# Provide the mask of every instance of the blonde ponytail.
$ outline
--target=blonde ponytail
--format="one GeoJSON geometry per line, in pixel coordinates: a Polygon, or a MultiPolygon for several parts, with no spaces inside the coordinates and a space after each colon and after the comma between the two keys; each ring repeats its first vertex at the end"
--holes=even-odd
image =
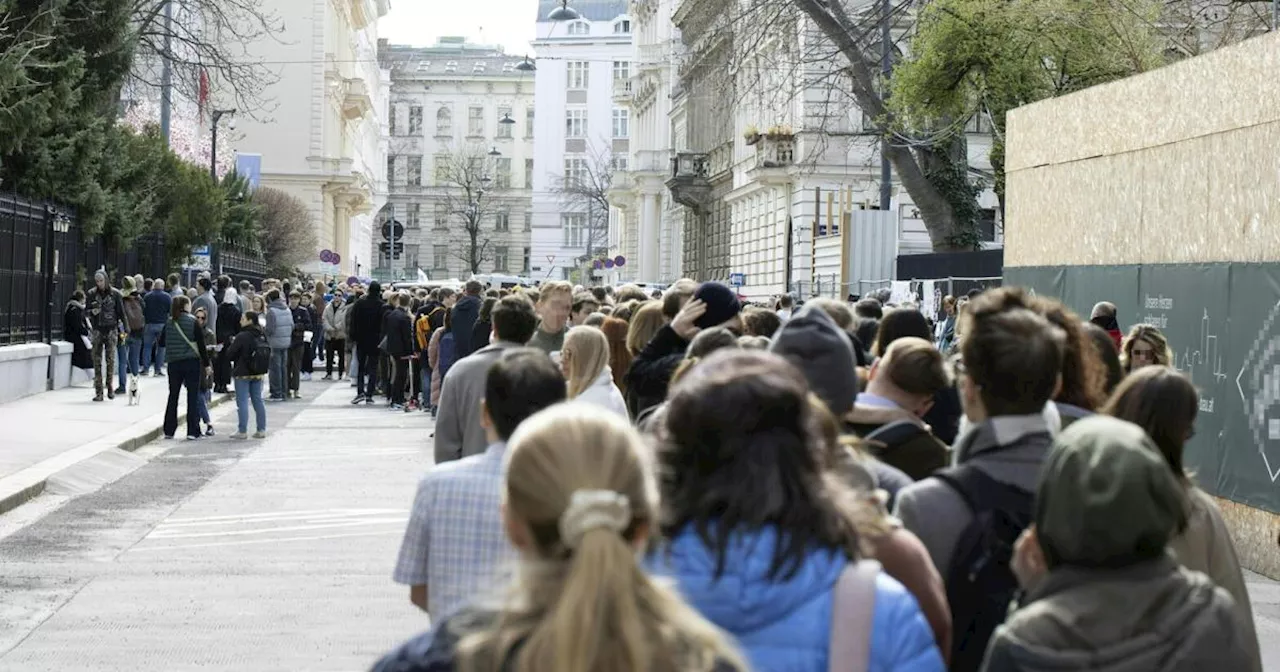
{"type": "Polygon", "coordinates": [[[498,672],[506,663],[519,672],[706,672],[720,662],[747,669],[723,635],[671,592],[653,582],[638,565],[637,552],[656,520],[656,487],[643,456],[642,438],[624,420],[584,404],[569,403],[552,407],[525,421],[509,441],[506,495],[508,516],[527,530],[530,541],[512,599],[494,627],[462,637],[456,666],[463,672],[498,672]]]}

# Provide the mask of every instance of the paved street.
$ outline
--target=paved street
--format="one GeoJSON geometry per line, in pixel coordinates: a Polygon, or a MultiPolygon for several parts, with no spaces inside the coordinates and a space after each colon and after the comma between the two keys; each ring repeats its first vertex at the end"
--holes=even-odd
{"type": "MultiPolygon", "coordinates": [[[[391,645],[428,625],[408,602],[407,592],[389,579],[417,477],[429,465],[431,421],[425,414],[391,413],[379,407],[349,406],[352,390],[346,383],[303,383],[304,401],[268,405],[272,433],[266,441],[237,443],[223,437],[192,443],[159,441],[136,453],[149,461],[101,491],[72,499],[48,493],[0,518],[0,670],[15,672],[85,667],[97,670],[361,670],[391,645]]],[[[1250,583],[1267,670],[1280,670],[1280,584],[1252,575],[1250,583]]],[[[233,403],[215,410],[215,423],[228,435],[234,416],[233,403]]]]}
{"type": "MultiPolygon", "coordinates": [[[[53,508],[46,516],[0,539],[0,669],[11,671],[79,668],[90,658],[94,670],[222,669],[229,670],[364,670],[380,652],[428,624],[389,577],[417,477],[429,463],[431,421],[425,414],[391,413],[380,407],[349,406],[352,390],[346,383],[303,383],[304,401],[268,405],[270,436],[266,441],[234,442],[224,437],[196,442],[157,442],[138,452],[152,461],[101,491],[62,503],[47,494],[0,519],[0,535],[6,534],[6,519],[30,517],[42,507],[53,508]]],[[[215,412],[217,424],[229,435],[235,407],[230,403],[215,412]]]]}

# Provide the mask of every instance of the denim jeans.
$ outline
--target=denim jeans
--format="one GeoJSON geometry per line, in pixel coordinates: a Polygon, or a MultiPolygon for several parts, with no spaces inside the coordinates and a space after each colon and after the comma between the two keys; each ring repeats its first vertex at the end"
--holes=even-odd
{"type": "Polygon", "coordinates": [[[285,395],[285,386],[287,378],[289,348],[272,348],[269,372],[269,391],[271,397],[283,399],[285,395]]]}
{"type": "Polygon", "coordinates": [[[142,347],[141,337],[127,336],[124,342],[117,349],[117,363],[119,383],[118,389],[125,389],[127,385],[127,375],[137,375],[140,371],[139,361],[142,347]]]}
{"type": "Polygon", "coordinates": [[[164,322],[159,324],[146,324],[143,333],[141,361],[141,370],[148,370],[153,364],[152,349],[155,345],[154,370],[158,376],[165,360],[166,348],[157,344],[165,326],[164,322]]]}
{"type": "Polygon", "coordinates": [[[250,403],[253,407],[256,423],[256,432],[266,432],[266,410],[262,395],[263,379],[247,379],[239,378],[234,381],[237,408],[238,432],[243,434],[247,433],[250,403]]]}
{"type": "Polygon", "coordinates": [[[211,419],[208,408],[211,401],[211,390],[200,390],[197,395],[197,409],[200,420],[207,425],[211,425],[211,419]]]}

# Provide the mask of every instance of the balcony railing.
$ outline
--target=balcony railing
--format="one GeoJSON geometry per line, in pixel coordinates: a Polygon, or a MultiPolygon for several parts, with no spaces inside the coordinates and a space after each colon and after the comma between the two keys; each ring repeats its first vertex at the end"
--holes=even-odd
{"type": "Polygon", "coordinates": [[[705,153],[678,153],[671,161],[671,177],[665,182],[672,195],[673,200],[702,214],[709,212],[712,202],[712,189],[709,179],[711,167],[709,155],[705,153]]]}
{"type": "Polygon", "coordinates": [[[658,173],[665,172],[669,167],[671,163],[671,153],[667,150],[639,150],[635,152],[635,160],[632,166],[632,170],[636,172],[653,172],[658,173]]]}
{"type": "Polygon", "coordinates": [[[633,95],[633,83],[631,79],[617,79],[613,81],[613,100],[616,102],[627,102],[631,100],[633,95]]]}
{"type": "Polygon", "coordinates": [[[782,136],[775,138],[766,136],[756,145],[755,168],[777,168],[791,166],[794,162],[794,136],[782,136]]]}

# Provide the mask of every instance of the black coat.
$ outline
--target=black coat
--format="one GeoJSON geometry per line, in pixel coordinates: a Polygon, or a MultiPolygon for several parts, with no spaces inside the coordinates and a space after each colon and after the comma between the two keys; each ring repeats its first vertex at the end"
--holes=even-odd
{"type": "Polygon", "coordinates": [[[475,351],[488,346],[491,340],[492,324],[492,320],[478,320],[472,330],[472,340],[471,344],[475,351]]]}
{"type": "Polygon", "coordinates": [[[219,306],[215,331],[216,341],[220,344],[225,344],[230,342],[240,330],[241,312],[237,304],[224,304],[219,306]]]}
{"type": "Polygon", "coordinates": [[[249,370],[249,363],[256,347],[256,341],[260,338],[265,340],[265,336],[260,326],[255,323],[246,327],[235,335],[227,351],[227,357],[232,363],[232,376],[238,378],[254,375],[249,370]]]}
{"type": "Polygon", "coordinates": [[[89,336],[90,330],[85,320],[84,306],[75,302],[70,302],[67,306],[64,317],[63,339],[73,344],[72,365],[76,368],[88,370],[93,370],[93,363],[91,349],[85,345],[83,337],[89,336]]]}
{"type": "Polygon", "coordinates": [[[688,343],[668,325],[663,327],[635,358],[625,376],[626,390],[625,398],[631,417],[638,418],[644,411],[665,401],[672,374],[683,359],[688,343]]]}
{"type": "Polygon", "coordinates": [[[311,312],[309,307],[300,306],[294,308],[290,308],[293,320],[293,327],[291,344],[295,347],[305,344],[304,332],[312,330],[311,312]]]}
{"type": "Polygon", "coordinates": [[[399,358],[407,357],[413,354],[414,350],[412,317],[405,311],[393,308],[386,317],[384,337],[386,338],[386,353],[392,357],[399,358]]]}
{"type": "Polygon", "coordinates": [[[350,318],[351,322],[348,337],[352,340],[363,350],[370,352],[378,347],[381,337],[383,303],[380,296],[370,294],[358,300],[350,310],[350,318]]]}
{"type": "Polygon", "coordinates": [[[473,330],[482,306],[482,301],[479,296],[465,295],[454,305],[451,319],[452,331],[454,335],[457,360],[464,358],[478,349],[473,343],[473,330]]]}

